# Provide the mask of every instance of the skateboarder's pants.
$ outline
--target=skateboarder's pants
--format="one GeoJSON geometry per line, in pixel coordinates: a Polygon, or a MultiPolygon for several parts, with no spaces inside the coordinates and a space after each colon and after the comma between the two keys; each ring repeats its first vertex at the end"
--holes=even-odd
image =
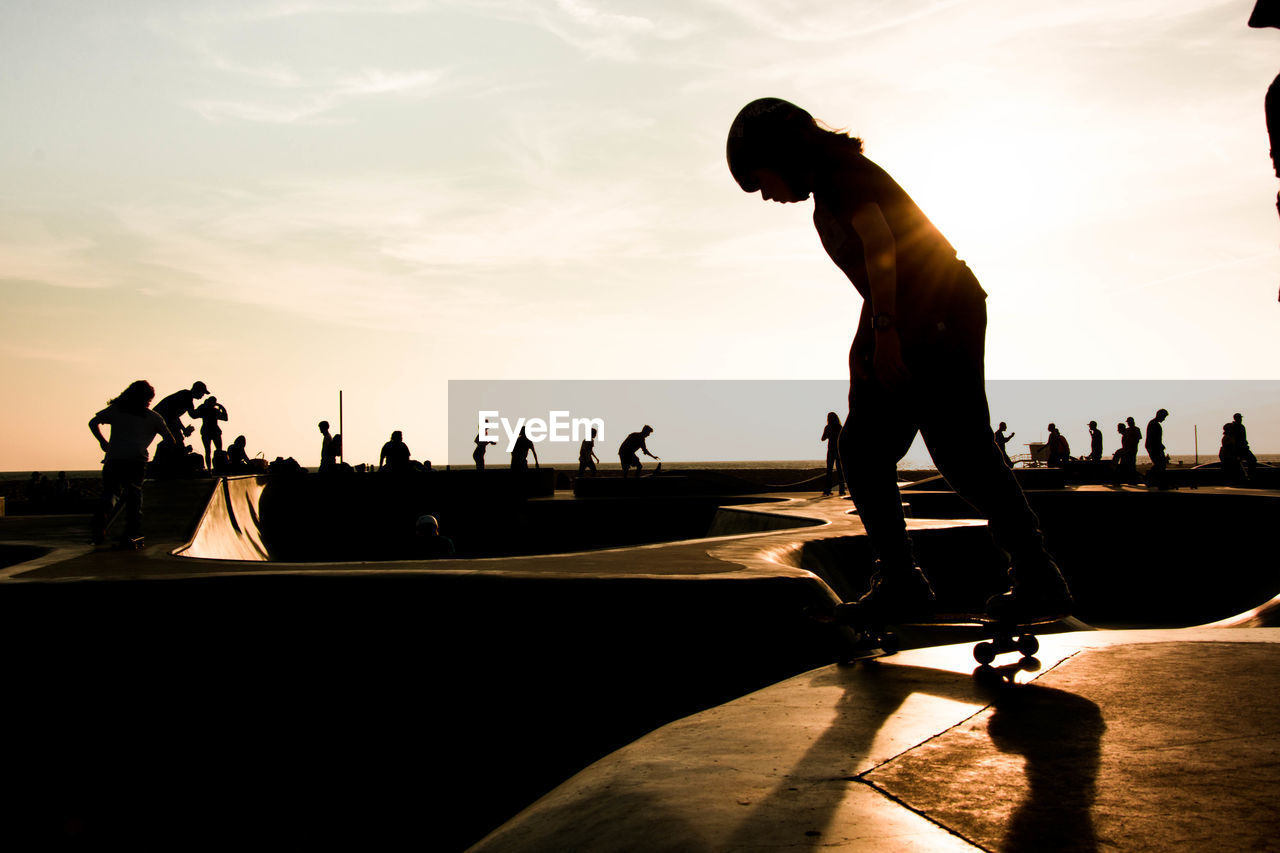
{"type": "MultiPolygon", "coordinates": [[[[958,494],[989,520],[989,529],[998,546],[1012,557],[1015,572],[1019,566],[1037,567],[1049,562],[1037,520],[994,439],[984,384],[986,301],[976,299],[947,311],[937,324],[937,332],[924,341],[903,342],[904,359],[912,377],[905,388],[892,392],[870,376],[866,352],[850,357],[864,359],[864,371],[851,370],[850,412],[839,441],[844,471],[856,507],[883,568],[889,570],[914,564],[897,483],[897,465],[920,432],[940,473],[958,494]]],[[[858,340],[869,340],[869,330],[860,330],[858,340]]]]}
{"type": "Polygon", "coordinates": [[[103,489],[102,498],[94,518],[94,529],[105,534],[105,527],[118,501],[123,500],[125,504],[125,538],[136,538],[142,534],[142,487],[145,474],[146,459],[107,459],[103,465],[103,489]]]}

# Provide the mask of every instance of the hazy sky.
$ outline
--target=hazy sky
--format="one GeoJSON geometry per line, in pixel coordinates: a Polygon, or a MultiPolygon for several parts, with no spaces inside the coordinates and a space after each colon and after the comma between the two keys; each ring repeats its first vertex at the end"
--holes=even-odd
{"type": "Polygon", "coordinates": [[[1280,232],[1261,99],[1280,64],[1280,32],[1245,27],[1254,0],[955,1],[652,0],[630,4],[584,0],[197,2],[9,0],[0,5],[0,108],[0,389],[0,470],[94,468],[101,456],[84,423],[133,378],[148,378],[163,395],[202,378],[230,411],[227,438],[246,433],[250,450],[317,463],[317,420],[337,420],[337,390],[344,389],[348,460],[372,459],[392,429],[402,429],[416,456],[444,458],[448,379],[820,379],[841,377],[861,301],[820,249],[807,206],[767,205],[738,191],[722,161],[725,130],[742,103],[765,94],[787,98],[866,139],[866,153],[896,176],[970,263],[989,293],[988,375],[995,378],[1276,379],[1280,232]]]}

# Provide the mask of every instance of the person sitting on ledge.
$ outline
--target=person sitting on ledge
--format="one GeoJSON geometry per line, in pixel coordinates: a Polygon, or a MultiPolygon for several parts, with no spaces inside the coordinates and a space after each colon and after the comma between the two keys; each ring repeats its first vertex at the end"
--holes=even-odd
{"type": "Polygon", "coordinates": [[[404,472],[410,470],[411,453],[403,439],[401,431],[397,430],[391,434],[389,441],[382,446],[379,461],[379,470],[386,470],[390,472],[404,472]]]}

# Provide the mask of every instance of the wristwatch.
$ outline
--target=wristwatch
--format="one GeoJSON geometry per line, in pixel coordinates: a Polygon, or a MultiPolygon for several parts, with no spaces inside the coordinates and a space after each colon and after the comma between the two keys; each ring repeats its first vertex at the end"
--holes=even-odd
{"type": "Polygon", "coordinates": [[[873,316],[873,328],[876,330],[885,330],[894,328],[894,315],[884,312],[877,314],[873,316]]]}

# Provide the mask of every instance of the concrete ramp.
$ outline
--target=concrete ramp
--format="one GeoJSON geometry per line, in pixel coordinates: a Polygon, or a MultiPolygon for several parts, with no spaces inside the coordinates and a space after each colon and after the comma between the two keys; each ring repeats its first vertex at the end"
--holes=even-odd
{"type": "Polygon", "coordinates": [[[172,553],[179,556],[214,559],[253,561],[269,561],[271,556],[262,536],[260,521],[260,501],[267,482],[265,476],[224,477],[213,492],[190,541],[172,553]]]}

